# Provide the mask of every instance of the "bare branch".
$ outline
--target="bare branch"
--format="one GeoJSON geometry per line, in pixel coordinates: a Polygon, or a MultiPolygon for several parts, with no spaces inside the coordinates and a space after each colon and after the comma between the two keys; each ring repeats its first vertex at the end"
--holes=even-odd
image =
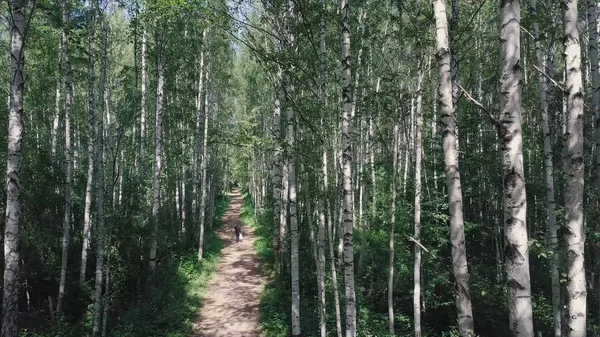
{"type": "Polygon", "coordinates": [[[563,85],[555,80],[548,74],[542,70],[534,64],[531,65],[541,74],[549,80],[552,84],[558,88],[563,92],[565,92],[566,91],[563,85]]]}
{"type": "Polygon", "coordinates": [[[488,108],[487,108],[481,103],[470,95],[461,85],[457,83],[458,88],[460,89],[467,98],[469,100],[475,104],[475,105],[481,109],[488,118],[493,125],[497,127],[499,131],[504,129],[504,126],[493,116],[488,108]]]}
{"type": "Polygon", "coordinates": [[[425,251],[425,252],[430,253],[428,249],[418,241],[414,238],[411,236],[406,235],[406,236],[409,240],[410,241],[414,242],[416,244],[425,251]]]}
{"type": "Polygon", "coordinates": [[[520,26],[521,30],[525,32],[527,34],[532,38],[535,39],[534,35],[525,28],[526,27],[520,26]]]}

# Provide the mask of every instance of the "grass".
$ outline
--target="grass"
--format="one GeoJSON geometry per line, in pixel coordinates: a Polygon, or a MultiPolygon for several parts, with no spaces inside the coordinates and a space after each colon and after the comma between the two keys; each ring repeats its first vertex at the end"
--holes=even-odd
{"type": "Polygon", "coordinates": [[[286,298],[278,284],[275,271],[276,265],[276,259],[273,247],[274,224],[268,220],[273,218],[272,213],[265,209],[259,217],[256,216],[252,202],[249,195],[243,194],[244,202],[242,206],[240,215],[243,225],[254,227],[256,238],[253,247],[260,259],[264,269],[268,271],[269,276],[269,281],[266,285],[261,295],[260,306],[260,321],[262,332],[265,337],[289,337],[288,320],[287,314],[288,310],[286,302],[282,299],[286,298]]]}

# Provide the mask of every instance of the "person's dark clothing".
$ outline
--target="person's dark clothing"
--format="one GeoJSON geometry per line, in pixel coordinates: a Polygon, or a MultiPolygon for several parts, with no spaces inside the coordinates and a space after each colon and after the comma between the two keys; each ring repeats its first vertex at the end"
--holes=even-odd
{"type": "Polygon", "coordinates": [[[239,242],[241,232],[241,228],[240,228],[239,224],[236,224],[234,228],[235,229],[236,241],[237,242],[239,242]]]}

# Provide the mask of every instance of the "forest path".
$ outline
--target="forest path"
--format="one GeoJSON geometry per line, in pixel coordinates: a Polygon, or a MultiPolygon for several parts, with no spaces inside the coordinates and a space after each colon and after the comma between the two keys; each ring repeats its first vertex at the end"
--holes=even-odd
{"type": "Polygon", "coordinates": [[[217,232],[223,241],[224,245],[216,273],[210,282],[197,322],[194,324],[193,337],[261,337],[259,318],[259,306],[260,298],[265,282],[265,278],[261,271],[259,259],[253,248],[255,237],[253,228],[246,226],[242,227],[243,241],[238,243],[235,240],[234,227],[237,222],[241,225],[240,212],[243,201],[240,191],[236,190],[231,194],[231,202],[223,218],[223,225],[217,232]]]}

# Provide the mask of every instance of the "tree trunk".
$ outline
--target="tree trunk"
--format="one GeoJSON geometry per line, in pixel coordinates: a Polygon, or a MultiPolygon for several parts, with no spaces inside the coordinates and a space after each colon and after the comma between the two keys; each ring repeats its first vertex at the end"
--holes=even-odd
{"type": "Polygon", "coordinates": [[[71,66],[68,41],[69,37],[69,27],[70,0],[62,0],[61,4],[62,18],[62,40],[65,65],[65,157],[66,175],[64,196],[65,200],[64,207],[62,249],[61,270],[57,306],[57,314],[59,317],[62,313],[62,303],[66,289],[66,281],[68,262],[68,249],[70,241],[71,212],[72,194],[72,172],[73,168],[71,158],[71,127],[70,120],[73,91],[71,75],[71,66]]]}
{"type": "MultiPolygon", "coordinates": [[[[104,188],[105,184],[104,177],[104,104],[103,104],[105,93],[106,76],[107,68],[107,23],[105,17],[101,17],[102,24],[101,61],[101,67],[98,96],[99,97],[98,112],[97,153],[97,166],[98,170],[97,195],[98,220],[97,222],[98,234],[96,258],[95,283],[93,314],[93,336],[98,336],[100,329],[101,302],[103,273],[105,235],[104,212],[104,188]]],[[[97,11],[100,13],[98,4],[97,11]]]]}
{"type": "Polygon", "coordinates": [[[465,240],[463,216],[463,205],[461,179],[458,162],[458,147],[456,131],[455,101],[453,93],[453,84],[450,79],[451,75],[451,52],[448,46],[448,31],[445,0],[434,0],[433,4],[436,23],[436,40],[437,50],[436,54],[439,70],[439,82],[438,95],[443,131],[442,130],[444,158],[448,192],[450,216],[450,229],[452,249],[452,258],[456,289],[456,304],[458,319],[459,335],[467,337],[474,336],[474,327],[470,294],[468,267],[465,240]]]}
{"type": "Polygon", "coordinates": [[[140,128],[140,148],[142,172],[142,178],[146,177],[145,176],[146,168],[145,160],[146,156],[146,142],[147,132],[146,111],[147,89],[147,43],[147,36],[146,29],[144,26],[142,33],[141,60],[141,105],[140,128]]]}
{"type": "MultiPolygon", "coordinates": [[[[321,189],[321,196],[318,201],[319,223],[318,227],[317,250],[317,271],[318,278],[317,283],[318,289],[320,337],[326,337],[327,333],[326,324],[326,280],[325,276],[326,272],[325,249],[325,230],[327,226],[325,211],[326,213],[327,187],[324,177],[327,173],[326,172],[327,165],[326,160],[326,147],[323,145],[322,154],[322,169],[320,173],[322,182],[321,189]]],[[[324,128],[324,118],[323,113],[326,109],[326,28],[325,20],[326,12],[326,5],[325,0],[321,0],[320,42],[320,72],[318,93],[320,102],[322,106],[321,121],[321,128],[324,128]]]]}
{"type": "MultiPolygon", "coordinates": [[[[422,147],[422,134],[423,126],[422,105],[423,59],[421,54],[418,66],[417,85],[417,94],[415,116],[415,184],[414,239],[420,243],[421,227],[421,179],[422,147]]],[[[414,327],[415,337],[421,337],[421,257],[422,253],[419,245],[415,243],[414,272],[414,291],[413,295],[414,323],[414,327]]]]}
{"type": "MultiPolygon", "coordinates": [[[[152,211],[153,223],[149,261],[149,267],[151,277],[155,272],[156,266],[157,246],[158,224],[158,219],[161,207],[160,178],[162,172],[163,162],[163,146],[164,148],[163,133],[164,99],[165,63],[164,37],[159,35],[157,43],[158,63],[157,65],[158,77],[157,81],[155,121],[154,150],[153,188],[153,207],[152,211]]],[[[156,34],[162,35],[163,31],[156,34]]]]}
{"type": "Polygon", "coordinates": [[[354,275],[353,234],[354,227],[353,218],[354,213],[352,183],[352,134],[351,130],[352,120],[351,114],[352,100],[352,93],[350,55],[350,0],[341,0],[340,5],[340,10],[342,22],[342,51],[341,55],[342,67],[342,117],[341,140],[342,160],[343,182],[343,212],[342,216],[343,226],[343,254],[345,281],[346,315],[346,337],[356,337],[356,301],[354,275]]]}
{"type": "Polygon", "coordinates": [[[19,291],[19,263],[20,259],[19,244],[19,236],[21,217],[21,150],[23,131],[23,97],[24,79],[23,75],[24,57],[24,36],[26,29],[24,2],[19,0],[10,0],[9,4],[11,29],[10,48],[11,61],[10,66],[10,111],[8,125],[8,149],[6,179],[7,194],[4,239],[4,271],[2,337],[18,337],[18,327],[17,322],[19,311],[18,307],[19,291]]]}
{"type": "MultiPolygon", "coordinates": [[[[299,267],[299,250],[298,243],[299,239],[297,211],[297,194],[295,160],[294,156],[295,148],[296,127],[295,122],[295,112],[291,102],[288,102],[287,111],[287,149],[286,153],[287,157],[289,194],[288,198],[291,247],[291,289],[292,293],[291,304],[292,336],[301,336],[300,313],[300,290],[299,267]]],[[[286,46],[291,51],[295,47],[294,34],[291,29],[293,14],[294,10],[292,1],[290,1],[286,9],[286,46]]],[[[294,89],[291,82],[291,78],[288,74],[285,79],[286,90],[288,95],[293,95],[294,89]]]]}
{"type": "MultiPolygon", "coordinates": [[[[272,183],[273,187],[274,203],[274,223],[276,224],[280,223],[280,219],[282,208],[282,162],[281,145],[282,141],[281,136],[281,117],[280,90],[281,68],[279,68],[276,77],[275,90],[275,98],[273,114],[273,137],[276,148],[273,161],[273,179],[272,183]]],[[[275,228],[276,234],[273,239],[274,243],[274,248],[277,258],[279,259],[282,246],[280,228],[279,226],[275,228]]]]}
{"type": "MultiPolygon", "coordinates": [[[[581,53],[579,40],[577,0],[570,0],[563,3],[564,15],[564,52],[567,72],[565,87],[568,91],[567,106],[567,161],[565,203],[566,236],[568,268],[567,285],[567,329],[569,337],[586,337],[586,285],[584,255],[585,234],[583,220],[584,165],[583,150],[584,135],[583,130],[583,106],[584,102],[583,95],[581,68],[581,53]]],[[[597,103],[598,92],[594,94],[594,102],[597,103]]]]}
{"type": "Polygon", "coordinates": [[[505,251],[508,293],[509,322],[511,336],[533,336],[533,331],[529,263],[529,255],[526,220],[526,195],[523,164],[522,144],[521,91],[520,44],[520,0],[503,1],[501,8],[501,28],[500,32],[502,68],[501,79],[501,130],[499,130],[503,148],[504,218],[506,247],[505,251]]]}
{"type": "MultiPolygon", "coordinates": [[[[556,218],[554,182],[553,149],[550,129],[549,112],[549,91],[545,76],[539,72],[538,77],[543,128],[544,140],[544,160],[546,184],[546,212],[548,219],[548,223],[547,227],[548,233],[548,248],[554,252],[550,261],[552,292],[552,306],[554,322],[553,331],[554,337],[561,337],[561,327],[562,323],[560,307],[560,287],[558,266],[559,264],[559,253],[557,241],[557,225],[556,218]]],[[[544,60],[544,56],[542,53],[542,44],[540,38],[540,32],[539,23],[535,22],[534,27],[536,56],[538,68],[544,70],[548,68],[544,60]]],[[[536,0],[531,0],[532,13],[537,14],[536,0]]],[[[596,71],[597,69],[597,56],[596,54],[596,71]]]]}
{"type": "MultiPolygon", "coordinates": [[[[110,301],[110,271],[111,257],[110,252],[107,257],[107,262],[105,270],[106,277],[105,280],[105,292],[103,302],[103,313],[101,333],[101,337],[106,337],[107,333],[107,327],[108,313],[110,301]]],[[[113,234],[109,234],[108,245],[110,248],[110,243],[112,235],[113,234]]]]}
{"type": "Polygon", "coordinates": [[[336,329],[338,337],[342,337],[341,314],[339,294],[339,289],[337,277],[337,267],[334,249],[335,238],[333,232],[333,222],[331,213],[334,212],[330,206],[328,195],[329,197],[328,186],[327,152],[326,149],[323,153],[323,175],[324,193],[326,197],[326,206],[328,210],[327,217],[327,225],[329,250],[331,274],[334,297],[334,301],[336,317],[336,329]]]}
{"type": "Polygon", "coordinates": [[[395,241],[394,238],[395,234],[397,198],[397,181],[398,159],[398,148],[399,126],[395,120],[393,136],[393,167],[391,192],[392,196],[391,215],[389,233],[389,260],[388,291],[387,302],[388,308],[389,330],[390,335],[395,335],[395,327],[394,329],[395,322],[393,304],[394,276],[394,266],[395,250],[394,245],[395,241]]]}
{"type": "Polygon", "coordinates": [[[201,158],[200,157],[202,142],[201,144],[203,104],[204,85],[205,78],[204,73],[205,67],[204,63],[205,53],[205,45],[207,34],[206,28],[202,33],[202,39],[203,43],[200,52],[198,81],[197,85],[198,89],[196,99],[196,111],[195,140],[194,157],[193,161],[194,165],[193,192],[192,210],[194,221],[194,223],[199,223],[198,203],[200,198],[198,194],[200,183],[200,179],[201,171],[199,166],[201,158]]]}
{"type": "MultiPolygon", "coordinates": [[[[205,222],[206,218],[207,180],[207,171],[208,155],[207,151],[208,143],[208,124],[209,120],[208,115],[209,114],[208,107],[208,103],[209,93],[207,89],[210,76],[210,67],[207,63],[205,74],[205,86],[206,86],[204,95],[203,112],[204,121],[203,128],[203,150],[201,165],[202,165],[201,172],[202,175],[201,180],[200,220],[200,235],[199,240],[198,261],[201,261],[203,257],[205,222]]],[[[205,32],[207,33],[208,28],[205,32]]]]}
{"type": "Polygon", "coordinates": [[[82,247],[80,273],[80,284],[84,285],[86,273],[88,252],[91,241],[91,208],[93,189],[94,152],[95,118],[94,112],[95,108],[94,86],[95,78],[94,66],[95,44],[95,19],[96,13],[92,11],[90,20],[89,43],[88,76],[88,167],[85,199],[84,214],[83,239],[82,247]]]}
{"type": "Polygon", "coordinates": [[[61,101],[62,79],[62,59],[63,55],[62,37],[59,39],[57,67],[57,75],[55,95],[55,111],[53,120],[53,124],[51,136],[51,149],[53,158],[56,159],[57,146],[58,140],[58,132],[60,124],[60,113],[61,101]]]}

